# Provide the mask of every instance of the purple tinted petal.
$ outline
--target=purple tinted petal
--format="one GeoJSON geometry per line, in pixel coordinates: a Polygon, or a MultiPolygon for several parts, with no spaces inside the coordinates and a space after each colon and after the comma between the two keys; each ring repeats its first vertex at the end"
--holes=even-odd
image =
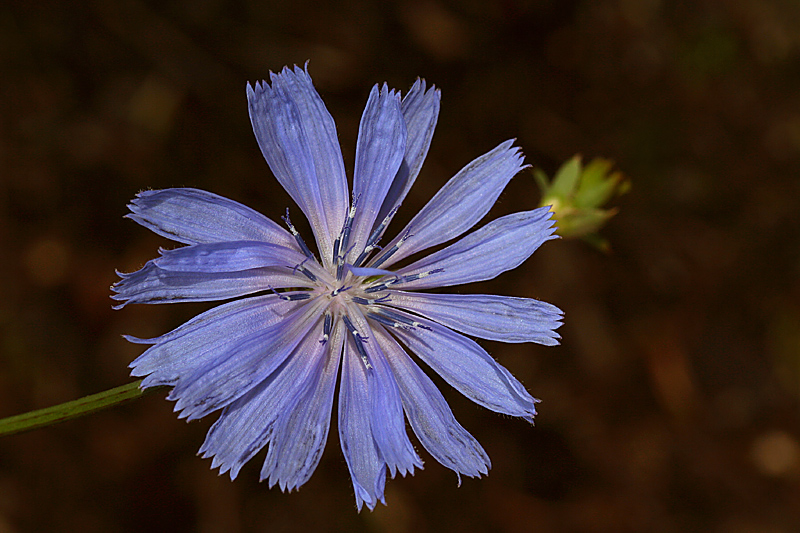
{"type": "Polygon", "coordinates": [[[439,90],[433,87],[426,91],[426,81],[418,78],[402,101],[401,108],[408,132],[404,159],[397,173],[394,178],[376,219],[375,225],[380,224],[390,212],[402,203],[415,180],[427,155],[439,114],[441,94],[439,90]]]}
{"type": "Polygon", "coordinates": [[[352,343],[352,339],[347,338],[342,364],[342,372],[338,407],[340,443],[353,483],[358,510],[365,504],[371,511],[379,501],[385,504],[384,491],[386,476],[386,465],[379,452],[372,434],[372,417],[367,370],[352,343]]]}
{"type": "Polygon", "coordinates": [[[398,311],[428,328],[419,327],[409,330],[398,328],[392,330],[393,334],[422,360],[449,383],[467,397],[479,404],[491,410],[508,415],[522,417],[532,422],[536,413],[535,404],[538,400],[531,397],[522,384],[475,342],[470,339],[434,322],[398,311]]]}
{"type": "Polygon", "coordinates": [[[299,206],[311,223],[323,260],[330,265],[333,239],[342,227],[348,207],[346,178],[334,122],[313,86],[310,76],[297,66],[293,71],[285,67],[280,74],[271,74],[271,86],[265,81],[246,87],[251,121],[260,148],[274,175],[299,206]]]}
{"type": "Polygon", "coordinates": [[[273,431],[269,450],[260,475],[260,480],[269,479],[269,486],[279,485],[282,490],[292,490],[301,486],[310,478],[318,464],[323,452],[329,431],[334,393],[344,335],[343,327],[335,328],[328,343],[323,344],[318,341],[322,336],[322,321],[316,332],[298,348],[296,356],[306,360],[305,364],[313,369],[310,376],[304,378],[291,402],[281,409],[273,431]]]}
{"type": "Polygon", "coordinates": [[[352,257],[357,257],[363,250],[384,199],[403,160],[406,144],[407,131],[401,110],[399,94],[384,85],[381,91],[376,84],[372,90],[361,120],[356,150],[353,197],[357,203],[357,210],[351,233],[352,257]]]}
{"type": "Polygon", "coordinates": [[[167,271],[157,267],[152,261],[148,261],[141,270],[131,273],[119,273],[121,280],[112,286],[112,299],[123,302],[113,308],[119,309],[130,303],[144,303],[153,304],[198,301],[212,301],[237,297],[272,288],[301,287],[308,285],[308,278],[293,273],[291,269],[283,267],[260,268],[235,272],[208,273],[167,271]]]}
{"type": "Polygon", "coordinates": [[[392,291],[389,304],[421,315],[468,335],[493,340],[512,343],[527,342],[534,342],[546,345],[556,345],[560,337],[554,330],[562,325],[563,312],[553,305],[533,299],[490,295],[448,294],[430,294],[396,291],[392,291]]]}
{"type": "Polygon", "coordinates": [[[272,294],[230,302],[213,308],[195,317],[172,331],[154,339],[144,339],[128,338],[134,342],[153,345],[130,364],[131,375],[137,377],[148,376],[141,387],[171,385],[194,374],[197,370],[227,353],[254,336],[259,336],[265,328],[269,328],[282,321],[288,313],[302,305],[295,302],[287,302],[272,294]]]}
{"type": "Polygon", "coordinates": [[[438,462],[460,474],[476,477],[486,474],[491,466],[490,459],[476,439],[465,430],[456,420],[446,401],[434,384],[395,341],[381,327],[374,333],[385,354],[398,384],[404,408],[410,424],[421,443],[438,462]]]}
{"type": "Polygon", "coordinates": [[[472,227],[487,213],[511,178],[523,168],[522,157],[519,148],[512,147],[513,140],[509,140],[469,164],[448,181],[386,248],[390,249],[405,238],[400,247],[382,266],[386,267],[417,252],[457,237],[472,227]]]}
{"type": "Polygon", "coordinates": [[[517,267],[524,261],[545,241],[556,238],[554,223],[548,206],[531,211],[511,214],[493,221],[451,245],[397,271],[398,276],[411,276],[415,274],[422,274],[440,269],[444,270],[396,286],[402,289],[420,289],[463,284],[491,279],[506,271],[517,267]]]}
{"type": "Polygon", "coordinates": [[[381,455],[388,467],[392,479],[398,471],[403,477],[408,473],[413,475],[415,467],[422,468],[422,461],[415,452],[407,434],[401,399],[397,384],[379,344],[373,340],[374,329],[383,327],[376,323],[372,329],[360,312],[353,312],[350,317],[357,330],[366,337],[363,343],[371,366],[367,373],[371,406],[371,424],[373,437],[381,455]]]}
{"type": "Polygon", "coordinates": [[[299,369],[306,368],[305,364],[297,366],[296,362],[299,357],[292,357],[270,376],[244,395],[226,407],[209,431],[199,452],[203,458],[213,457],[212,468],[220,468],[220,475],[229,471],[232,480],[236,478],[243,465],[259,452],[272,438],[275,421],[286,404],[292,400],[297,388],[303,387],[304,382],[297,379],[299,369]],[[291,376],[291,380],[277,378],[291,376]]]}
{"type": "MultiPolygon", "coordinates": [[[[280,246],[254,241],[236,241],[228,242],[191,245],[171,250],[161,250],[161,257],[154,259],[153,263],[159,268],[175,272],[199,272],[204,273],[235,272],[265,267],[287,267],[292,268],[303,263],[307,259],[302,253],[280,246]]],[[[314,262],[310,261],[303,265],[320,278],[328,275],[314,262]]]]}
{"type": "Polygon", "coordinates": [[[291,313],[281,321],[268,327],[263,327],[255,334],[242,338],[239,342],[196,369],[186,377],[181,376],[168,396],[169,400],[176,400],[175,411],[180,411],[179,418],[198,419],[233,402],[269,376],[292,352],[297,345],[307,334],[313,323],[320,315],[319,303],[311,302],[291,313]]]}
{"type": "Polygon", "coordinates": [[[185,244],[191,244],[233,241],[262,241],[298,250],[294,239],[289,232],[259,213],[235,201],[202,190],[187,188],[176,188],[161,190],[149,190],[140,192],[128,207],[132,211],[127,217],[160,235],[185,244]]]}
{"type": "MultiPolygon", "coordinates": [[[[263,448],[270,440],[274,442],[295,436],[280,429],[279,417],[308,393],[310,387],[313,391],[320,379],[320,367],[328,360],[334,374],[341,350],[341,334],[325,347],[318,342],[322,329],[318,326],[316,333],[306,337],[291,356],[275,372],[249,392],[225,408],[220,417],[210,430],[200,451],[204,458],[214,456],[212,468],[220,467],[220,474],[230,471],[231,480],[236,478],[242,466],[263,448]]],[[[329,424],[332,398],[327,407],[327,419],[329,424]]],[[[324,415],[319,413],[321,424],[324,415]]],[[[325,380],[330,376],[324,373],[325,380]]]]}

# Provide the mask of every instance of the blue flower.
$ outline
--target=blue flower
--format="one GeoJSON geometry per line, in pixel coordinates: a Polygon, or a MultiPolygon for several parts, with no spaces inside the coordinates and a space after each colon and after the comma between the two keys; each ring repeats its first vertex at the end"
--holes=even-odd
{"type": "Polygon", "coordinates": [[[307,481],[318,464],[327,439],[338,376],[338,428],[341,447],[349,469],[359,510],[383,501],[386,475],[412,473],[423,464],[407,436],[406,419],[422,445],[440,463],[460,474],[476,478],[487,473],[491,462],[480,444],[457,422],[441,393],[409,354],[413,354],[472,401],[497,412],[533,421],[536,401],[511,374],[468,336],[514,343],[557,344],[562,312],[552,305],[532,299],[489,295],[421,293],[415,291],[488,280],[524,262],[555,230],[548,207],[503,216],[462,237],[485,216],[511,178],[524,167],[521,152],[508,141],[475,160],[450,179],[395,238],[379,246],[386,229],[415,180],[427,154],[439,112],[440,92],[419,79],[404,98],[386,86],[373,87],[360,123],[351,197],[334,123],[305,70],[295,67],[247,88],[250,116],[257,141],[271,170],[310,222],[319,255],[309,249],[286,215],[288,231],[266,217],[234,201],[204,191],[185,188],[142,191],[132,202],[127,217],[163,236],[187,246],[161,252],[137,272],[122,275],[113,288],[118,304],[229,300],[155,339],[127,338],[150,347],[131,364],[132,376],[143,377],[142,388],[167,385],[180,418],[194,420],[222,409],[199,452],[213,458],[212,467],[235,478],[244,464],[269,443],[260,478],[291,492],[307,481]],[[454,239],[454,243],[402,267],[397,264],[414,254],[454,239]]]}

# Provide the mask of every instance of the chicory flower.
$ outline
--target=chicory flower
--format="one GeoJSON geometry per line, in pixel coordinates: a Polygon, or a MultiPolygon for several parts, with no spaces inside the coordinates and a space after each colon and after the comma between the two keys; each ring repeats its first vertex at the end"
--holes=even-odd
{"type": "Polygon", "coordinates": [[[503,216],[462,237],[485,216],[511,178],[524,167],[521,153],[509,140],[470,163],[449,181],[396,237],[382,244],[385,230],[416,179],[428,150],[439,113],[440,92],[419,79],[404,97],[384,85],[372,89],[360,123],[351,196],[334,123],[306,71],[295,66],[247,88],[250,116],[257,140],[270,169],[309,220],[316,243],[316,255],[285,215],[286,229],[248,207],[208,192],[185,188],[143,191],[132,201],[128,217],[162,236],[186,245],[166,251],[112,286],[119,304],[226,301],[158,338],[128,340],[151,346],[131,364],[133,376],[144,377],[141,387],[169,386],[178,416],[192,421],[222,410],[199,452],[213,459],[211,466],[235,478],[245,463],[269,444],[260,478],[289,491],[307,482],[318,464],[328,435],[337,381],[340,444],[352,478],[358,510],[384,502],[385,475],[408,474],[423,466],[406,432],[406,418],[423,447],[437,460],[460,475],[474,477],[487,473],[491,462],[480,444],[457,422],[443,396],[410,354],[415,356],[471,400],[491,410],[533,421],[536,401],[517,380],[471,338],[556,345],[562,312],[556,307],[533,299],[479,294],[431,294],[417,291],[491,279],[525,261],[555,230],[548,207],[503,216]],[[453,244],[403,266],[402,260],[448,240],[453,244]]]}

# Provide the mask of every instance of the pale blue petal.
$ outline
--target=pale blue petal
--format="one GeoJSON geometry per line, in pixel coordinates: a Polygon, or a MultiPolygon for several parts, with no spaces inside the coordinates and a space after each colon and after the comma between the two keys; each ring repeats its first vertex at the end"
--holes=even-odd
{"type": "Polygon", "coordinates": [[[548,206],[531,211],[514,213],[493,221],[449,246],[397,271],[399,277],[425,273],[440,269],[444,270],[415,280],[396,285],[398,289],[421,289],[463,284],[492,279],[503,272],[517,267],[523,262],[545,241],[556,238],[554,234],[556,229],[548,206]]]}
{"type": "MultiPolygon", "coordinates": [[[[231,480],[236,478],[242,466],[261,450],[268,442],[292,437],[278,429],[277,419],[307,393],[308,389],[316,387],[320,376],[319,367],[330,357],[333,361],[334,374],[341,350],[341,334],[335,342],[324,346],[318,342],[321,335],[321,321],[315,334],[307,336],[288,359],[266,379],[246,394],[225,408],[216,423],[212,426],[200,451],[204,458],[213,457],[212,468],[220,467],[220,474],[230,471],[231,480]],[[332,350],[328,353],[330,345],[332,350]]],[[[329,403],[326,417],[330,420],[331,408],[329,403]]]]}
{"type": "Polygon", "coordinates": [[[193,244],[232,241],[261,241],[298,250],[295,240],[289,232],[261,214],[239,203],[212,193],[192,188],[177,188],[173,189],[141,191],[128,206],[132,213],[125,216],[162,236],[186,244],[193,244]]]}
{"type": "Polygon", "coordinates": [[[443,396],[430,379],[383,328],[378,328],[375,332],[376,338],[385,353],[399,387],[404,408],[410,424],[420,442],[436,460],[446,467],[469,477],[479,477],[488,473],[491,463],[489,458],[477,440],[457,422],[443,396]]]}
{"type": "Polygon", "coordinates": [[[313,86],[310,76],[297,66],[293,71],[285,67],[280,74],[271,74],[271,86],[265,81],[246,87],[251,120],[258,144],[274,175],[309,219],[324,261],[329,265],[332,257],[333,240],[342,227],[348,209],[347,184],[334,122],[313,86]]]}
{"type": "Polygon", "coordinates": [[[356,329],[365,337],[363,343],[371,367],[366,371],[371,405],[372,434],[382,458],[389,468],[390,477],[394,478],[397,472],[404,476],[408,473],[413,475],[415,467],[422,468],[422,461],[415,452],[407,434],[401,398],[396,381],[386,361],[386,357],[378,343],[373,340],[374,329],[383,329],[379,324],[369,325],[365,317],[357,309],[349,315],[356,329]]]}
{"type": "Polygon", "coordinates": [[[113,308],[119,309],[130,303],[141,303],[154,304],[199,301],[217,301],[242,296],[271,288],[301,287],[308,286],[308,278],[297,274],[287,267],[276,267],[253,269],[241,271],[213,273],[179,272],[164,270],[156,266],[153,261],[148,261],[142,269],[132,273],[117,273],[122,278],[110,288],[116,293],[111,298],[122,303],[113,308]]]}
{"type": "Polygon", "coordinates": [[[554,330],[562,325],[563,312],[553,305],[533,299],[490,295],[448,294],[430,294],[399,291],[391,291],[389,304],[421,315],[468,335],[485,339],[512,343],[531,342],[547,345],[556,345],[560,337],[554,330]]]}
{"type": "Polygon", "coordinates": [[[172,331],[153,339],[127,338],[133,342],[153,345],[130,364],[131,375],[137,377],[147,376],[141,387],[173,385],[180,379],[188,378],[201,368],[223,355],[234,351],[240,345],[255,337],[260,337],[264,330],[284,320],[287,314],[301,306],[303,302],[288,302],[273,294],[238,300],[217,306],[195,317],[172,331]]]}
{"type": "MultiPolygon", "coordinates": [[[[293,268],[305,262],[307,258],[301,253],[284,247],[256,241],[236,241],[191,245],[171,250],[160,250],[162,256],[153,260],[154,265],[161,269],[177,272],[196,272],[206,273],[235,272],[265,267],[286,267],[293,268]]],[[[308,261],[303,265],[320,278],[327,275],[316,262],[308,261]]]]}
{"type": "Polygon", "coordinates": [[[512,147],[513,139],[501,144],[493,150],[471,162],[445,184],[436,194],[385,249],[390,249],[404,239],[398,250],[381,266],[386,267],[417,252],[457,237],[475,225],[489,210],[512,177],[523,168],[523,158],[518,148],[512,147]]]}
{"type": "Polygon", "coordinates": [[[338,427],[341,446],[352,480],[359,512],[365,503],[371,511],[379,501],[385,504],[384,491],[386,476],[386,464],[380,454],[372,434],[372,415],[367,370],[356,350],[352,345],[352,339],[348,338],[344,349],[338,411],[339,421],[338,427]]]}
{"type": "Polygon", "coordinates": [[[212,457],[212,468],[220,468],[219,474],[229,473],[231,480],[236,478],[244,464],[254,457],[269,441],[273,435],[275,421],[284,407],[293,399],[297,391],[305,385],[303,371],[309,368],[304,362],[298,364],[302,359],[295,354],[267,378],[241,397],[224,408],[218,419],[210,429],[198,453],[204,458],[212,457]]]}
{"type": "Polygon", "coordinates": [[[428,328],[418,327],[409,330],[398,328],[393,329],[392,333],[423,361],[455,388],[471,400],[491,410],[505,414],[524,418],[532,422],[536,413],[535,404],[538,400],[533,399],[521,383],[474,341],[434,322],[398,311],[400,313],[428,328]]]}
{"type": "Polygon", "coordinates": [[[402,203],[417,177],[428,152],[436,125],[440,108],[441,92],[433,86],[426,91],[426,81],[418,78],[410,90],[402,100],[401,108],[408,132],[404,159],[394,179],[376,219],[374,226],[379,224],[395,209],[402,203]]]}
{"type": "Polygon", "coordinates": [[[364,248],[384,199],[401,164],[405,153],[407,132],[400,106],[400,96],[394,91],[390,91],[385,84],[380,91],[376,84],[371,92],[360,123],[356,152],[353,198],[357,205],[356,215],[353,223],[350,240],[353,258],[357,257],[364,248]]]}
{"type": "Polygon", "coordinates": [[[323,344],[318,341],[322,336],[321,322],[315,333],[298,348],[296,356],[305,360],[305,364],[313,369],[311,375],[301,381],[301,386],[291,401],[282,408],[275,423],[268,453],[260,475],[261,480],[267,479],[270,487],[278,484],[283,491],[299,488],[311,477],[321,458],[329,432],[334,394],[345,329],[340,326],[335,328],[328,343],[323,344]]]}
{"type": "Polygon", "coordinates": [[[306,305],[302,305],[279,322],[268,327],[263,327],[258,333],[241,339],[239,343],[220,353],[186,377],[181,376],[168,396],[169,400],[176,400],[175,411],[180,411],[179,418],[198,419],[236,400],[270,375],[292,352],[299,343],[307,334],[314,322],[321,315],[318,303],[312,301],[306,305]]]}

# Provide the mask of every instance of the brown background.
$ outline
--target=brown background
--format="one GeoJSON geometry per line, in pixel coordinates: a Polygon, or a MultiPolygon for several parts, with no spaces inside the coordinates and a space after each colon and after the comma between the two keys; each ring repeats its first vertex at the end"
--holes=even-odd
{"type": "MultiPolygon", "coordinates": [[[[398,218],[402,224],[462,165],[506,139],[516,136],[530,163],[550,173],[574,153],[612,158],[634,183],[632,192],[617,202],[622,211],[603,232],[614,251],[606,256],[577,241],[549,242],[521,268],[470,290],[539,297],[562,307],[567,314],[560,348],[483,343],[543,401],[536,427],[490,413],[443,387],[458,418],[483,443],[494,463],[489,478],[462,483],[423,452],[425,471],[387,483],[388,506],[356,515],[353,494],[335,434],[313,479],[297,493],[286,495],[257,482],[258,459],[232,484],[195,455],[213,418],[188,425],[176,419],[162,393],[70,423],[0,440],[0,531],[223,531],[349,531],[790,532],[800,530],[800,452],[798,418],[800,383],[800,190],[800,4],[793,0],[706,0],[506,1],[376,0],[260,2],[215,0],[28,2],[10,0],[0,11],[0,417],[43,407],[127,383],[127,365],[140,351],[120,335],[158,336],[206,306],[133,306],[114,313],[107,295],[116,268],[131,272],[167,243],[123,218],[126,202],[140,189],[179,186],[203,188],[237,199],[276,219],[290,202],[269,173],[250,130],[243,86],[275,69],[310,59],[310,71],[337,122],[346,164],[351,170],[358,120],[372,83],[385,81],[405,91],[419,75],[443,90],[442,112],[428,162],[398,218]]],[[[515,178],[492,215],[530,208],[539,200],[531,173],[515,178]]]]}

